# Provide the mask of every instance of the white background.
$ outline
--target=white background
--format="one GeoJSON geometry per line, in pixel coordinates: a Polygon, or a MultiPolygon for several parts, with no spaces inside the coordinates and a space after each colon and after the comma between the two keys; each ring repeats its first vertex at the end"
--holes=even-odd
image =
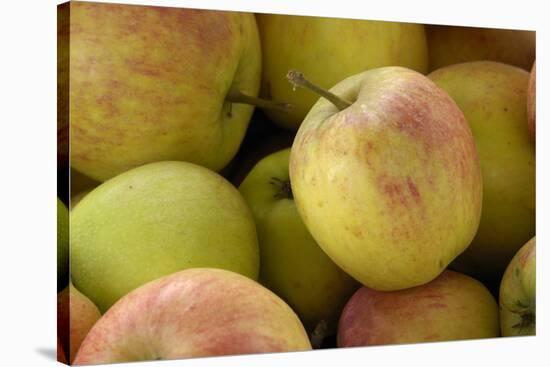
{"type": "MultiPolygon", "coordinates": [[[[53,366],[56,346],[56,42],[56,0],[21,1],[13,0],[4,4],[0,12],[0,86],[2,93],[0,101],[0,211],[0,366],[53,366]]],[[[538,336],[534,338],[503,338],[491,340],[335,350],[164,362],[148,362],[144,366],[293,366],[394,365],[398,364],[432,366],[503,366],[540,365],[534,360],[549,360],[547,351],[550,345],[548,318],[548,272],[543,268],[549,264],[546,235],[547,231],[549,202],[545,188],[550,187],[546,159],[548,148],[545,144],[548,135],[548,79],[546,71],[550,64],[548,56],[548,18],[544,16],[544,1],[412,1],[350,1],[338,0],[320,5],[320,1],[276,0],[236,1],[159,0],[155,1],[117,1],[121,3],[180,6],[317,15],[431,23],[531,29],[537,29],[537,141],[537,188],[537,236],[538,336]]]]}

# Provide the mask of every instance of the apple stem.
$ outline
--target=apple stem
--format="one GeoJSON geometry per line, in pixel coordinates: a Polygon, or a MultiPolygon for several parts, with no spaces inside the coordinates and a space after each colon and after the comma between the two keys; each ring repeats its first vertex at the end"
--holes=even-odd
{"type": "Polygon", "coordinates": [[[290,70],[287,74],[287,79],[295,86],[306,88],[324,98],[330,101],[337,108],[341,111],[351,106],[352,103],[342,98],[337,96],[329,91],[314,84],[307,80],[301,72],[293,70],[290,70]]]}
{"type": "Polygon", "coordinates": [[[227,95],[225,101],[232,103],[247,104],[262,108],[272,109],[286,111],[290,110],[291,106],[289,103],[277,102],[256,97],[245,94],[238,90],[231,90],[227,95]]]}

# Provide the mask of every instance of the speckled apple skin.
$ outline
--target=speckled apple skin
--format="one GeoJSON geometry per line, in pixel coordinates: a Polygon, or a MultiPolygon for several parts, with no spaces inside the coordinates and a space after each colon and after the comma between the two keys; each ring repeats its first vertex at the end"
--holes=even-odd
{"type": "Polygon", "coordinates": [[[164,360],[212,356],[305,350],[311,349],[308,337],[298,318],[291,308],[273,293],[257,283],[241,275],[220,269],[195,268],[176,273],[149,283],[130,293],[114,305],[92,329],[83,343],[75,360],[75,364],[80,365],[152,360],[159,359],[164,360]]]}
{"type": "Polygon", "coordinates": [[[337,339],[339,347],[345,347],[429,342],[498,337],[499,331],[498,306],[490,292],[477,280],[456,272],[446,270],[434,280],[424,285],[404,290],[389,292],[378,291],[364,287],[357,291],[346,305],[340,319],[337,339]]]}
{"type": "Polygon", "coordinates": [[[191,161],[217,171],[222,169],[236,154],[248,125],[254,106],[242,104],[229,104],[225,100],[228,91],[234,89],[253,96],[258,94],[260,81],[261,61],[259,38],[254,16],[249,13],[82,2],[72,2],[70,20],[70,97],[71,165],[82,173],[96,180],[103,181],[129,169],[146,163],[165,160],[191,161]]]}
{"type": "Polygon", "coordinates": [[[450,97],[422,74],[402,67],[387,67],[367,71],[344,80],[331,89],[333,93],[355,103],[340,112],[326,99],[320,99],[310,112],[299,129],[291,150],[290,175],[295,201],[301,217],[315,240],[336,264],[367,287],[382,290],[394,290],[408,288],[429,282],[442,272],[449,263],[469,245],[478,227],[481,210],[482,191],[481,172],[472,134],[461,111],[450,97]]]}

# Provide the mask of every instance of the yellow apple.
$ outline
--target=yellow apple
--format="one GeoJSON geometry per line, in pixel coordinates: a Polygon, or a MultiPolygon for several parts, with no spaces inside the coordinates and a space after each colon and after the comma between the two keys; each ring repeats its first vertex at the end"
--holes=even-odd
{"type": "Polygon", "coordinates": [[[189,161],[217,171],[222,169],[236,153],[247,128],[253,107],[242,102],[244,96],[255,97],[260,87],[261,59],[259,39],[254,15],[249,13],[83,2],[70,2],[70,95],[71,165],[80,172],[99,181],[103,181],[129,169],[151,162],[167,160],[189,161]]]}
{"type": "Polygon", "coordinates": [[[505,64],[486,61],[459,64],[441,68],[428,76],[452,97],[464,113],[473,133],[480,160],[483,178],[483,201],[481,222],[475,238],[469,247],[453,266],[457,269],[489,283],[498,284],[507,265],[519,248],[535,234],[535,148],[527,130],[526,93],[529,74],[525,70],[505,64]]]}
{"type": "Polygon", "coordinates": [[[501,281],[499,297],[500,299],[500,313],[501,331],[503,336],[536,335],[536,239],[534,237],[524,245],[520,249],[515,255],[508,266],[501,281]]]}
{"type": "MultiPolygon", "coordinates": [[[[290,166],[290,179],[296,204],[301,217],[314,239],[338,266],[366,286],[379,290],[398,290],[427,283],[439,275],[455,257],[465,250],[475,235],[481,214],[482,184],[479,162],[472,134],[462,112],[448,95],[422,74],[403,67],[382,67],[349,77],[332,88],[330,92],[344,103],[338,107],[324,98],[320,99],[310,111],[299,129],[291,149],[290,166]]],[[[294,73],[290,78],[297,84],[299,80],[294,73]]]]}
{"type": "Polygon", "coordinates": [[[86,195],[70,213],[71,245],[71,272],[74,285],[104,312],[117,300],[130,291],[145,283],[171,273],[191,267],[207,267],[222,268],[240,273],[253,279],[257,279],[259,268],[259,252],[254,219],[246,203],[236,188],[218,174],[201,166],[186,162],[171,161],[152,163],[133,169],[105,182],[86,195]]]}
{"type": "Polygon", "coordinates": [[[326,334],[335,331],[338,318],[345,303],[358,287],[357,282],[343,271],[325,254],[312,237],[300,218],[293,199],[288,170],[290,149],[286,149],[269,155],[256,164],[238,188],[252,210],[256,222],[260,249],[260,282],[284,299],[296,312],[308,330],[312,331],[322,322],[326,323],[326,334]]]}
{"type": "Polygon", "coordinates": [[[265,110],[269,117],[275,122],[288,129],[297,130],[306,115],[318,98],[308,92],[299,90],[294,91],[284,77],[290,69],[298,69],[324,88],[330,88],[342,79],[366,70],[383,66],[404,66],[424,73],[428,71],[428,54],[424,25],[391,22],[269,14],[256,14],[261,39],[263,67],[262,72],[262,95],[267,98],[288,102],[293,106],[290,111],[265,110]]]}

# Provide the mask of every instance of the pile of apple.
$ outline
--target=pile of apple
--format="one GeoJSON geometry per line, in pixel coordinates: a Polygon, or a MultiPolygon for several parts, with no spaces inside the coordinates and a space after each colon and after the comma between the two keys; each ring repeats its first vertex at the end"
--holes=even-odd
{"type": "Polygon", "coordinates": [[[535,334],[535,32],[294,16],[76,2],[59,6],[59,120],[58,125],[60,177],[71,176],[70,188],[61,186],[58,202],[58,338],[60,360],[81,365],[148,360],[481,338],[535,334]]]}

